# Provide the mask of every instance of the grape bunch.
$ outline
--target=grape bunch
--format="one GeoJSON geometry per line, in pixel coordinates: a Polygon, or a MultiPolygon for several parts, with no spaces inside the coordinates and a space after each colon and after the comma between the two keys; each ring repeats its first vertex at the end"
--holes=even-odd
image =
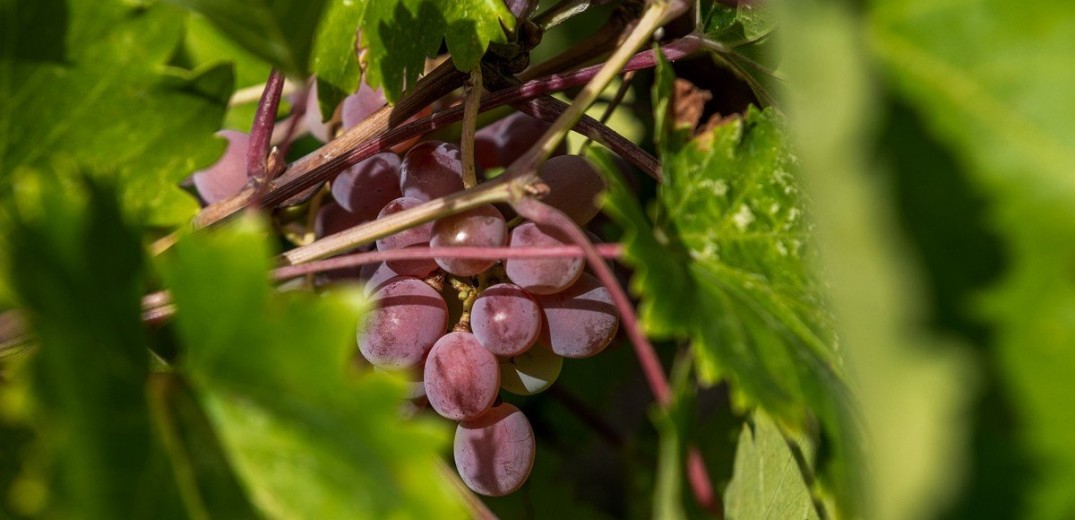
{"type": "MultiPolygon", "coordinates": [[[[500,262],[495,259],[430,258],[386,262],[364,268],[362,275],[377,304],[357,336],[360,354],[377,369],[407,373],[412,386],[411,399],[458,423],[454,444],[455,463],[462,480],[477,493],[497,497],[516,491],[529,476],[536,453],[535,437],[527,419],[517,407],[500,401],[500,390],[526,397],[546,390],[558,378],[564,359],[595,356],[611,343],[620,323],[609,291],[586,270],[582,258],[511,258],[500,262]]],[[[391,200],[383,202],[389,190],[377,192],[377,184],[340,175],[331,191],[338,205],[352,211],[370,212],[375,204],[384,204],[377,215],[381,217],[463,189],[459,148],[449,143],[428,141],[417,144],[395,165],[398,183],[391,200]]],[[[377,250],[459,246],[540,248],[571,244],[558,230],[524,220],[509,224],[498,209],[488,204],[377,240],[377,250]]],[[[583,226],[598,213],[594,198],[606,187],[601,176],[585,158],[563,155],[548,160],[539,174],[551,188],[544,200],[583,226]]],[[[494,154],[483,163],[487,168],[505,164],[512,156],[500,154],[501,146],[489,146],[494,154]]],[[[518,120],[540,132],[544,128],[515,115],[499,123],[502,128],[518,120]]]]}
{"type": "MultiPolygon", "coordinates": [[[[410,389],[407,396],[416,407],[428,406],[442,416],[458,422],[454,445],[456,467],[465,484],[482,495],[501,496],[517,490],[529,476],[536,453],[535,437],[528,420],[518,408],[500,400],[500,390],[525,397],[547,390],[559,376],[565,358],[586,358],[600,353],[615,337],[620,322],[609,291],[585,269],[585,261],[579,257],[486,259],[434,257],[391,261],[323,273],[328,281],[358,277],[377,303],[357,336],[359,352],[376,369],[405,375],[410,389]]],[[[392,151],[376,154],[340,173],[331,183],[330,197],[318,206],[313,228],[319,238],[464,190],[460,148],[451,143],[428,141],[412,145],[402,158],[392,151]]],[[[509,222],[497,207],[487,204],[377,239],[377,251],[437,247],[502,247],[538,249],[572,244],[560,230],[517,218],[509,222]]],[[[538,172],[550,189],[542,200],[563,212],[582,227],[600,212],[594,199],[606,188],[603,178],[585,158],[568,155],[563,147],[538,172]]],[[[474,140],[477,167],[488,169],[507,166],[548,128],[546,123],[517,112],[478,131],[474,140]]],[[[247,184],[246,161],[249,135],[229,130],[219,133],[230,142],[221,160],[193,176],[193,186],[207,204],[236,195],[247,184]]],[[[357,112],[369,112],[380,92],[361,90],[342,104],[344,126],[354,125],[357,112]]],[[[327,140],[318,115],[305,121],[316,136],[327,140]]],[[[311,92],[309,113],[316,113],[316,92],[311,92]]]]}

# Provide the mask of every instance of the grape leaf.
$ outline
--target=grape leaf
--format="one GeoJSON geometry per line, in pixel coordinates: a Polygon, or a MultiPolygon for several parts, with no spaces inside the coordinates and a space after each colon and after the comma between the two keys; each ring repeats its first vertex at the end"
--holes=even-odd
{"type": "Polygon", "coordinates": [[[357,54],[357,30],[367,4],[350,0],[330,0],[315,41],[312,69],[317,78],[317,91],[322,114],[328,118],[347,95],[354,93],[358,88],[361,74],[357,54]]]}
{"type": "Polygon", "coordinates": [[[465,514],[454,491],[436,470],[437,453],[447,445],[446,429],[421,419],[405,421],[398,416],[403,394],[400,384],[376,373],[356,377],[347,370],[355,353],[355,329],[366,305],[356,289],[332,295],[272,294],[267,275],[271,259],[261,225],[249,218],[214,233],[189,236],[176,246],[175,257],[163,267],[179,310],[177,322],[185,352],[180,371],[188,374],[239,475],[257,507],[273,518],[324,518],[459,517],[465,514]]]}
{"type": "Polygon", "coordinates": [[[734,47],[746,43],[758,40],[770,34],[776,27],[778,17],[774,8],[767,3],[756,3],[750,2],[742,3],[735,7],[724,5],[718,2],[705,2],[700,5],[700,31],[708,38],[730,44],[734,47]]]}
{"type": "Polygon", "coordinates": [[[811,198],[821,251],[819,264],[827,274],[842,341],[852,365],[853,383],[863,419],[870,476],[864,487],[869,507],[864,516],[885,520],[932,517],[959,483],[966,427],[962,420],[973,381],[971,365],[962,350],[932,334],[922,315],[930,303],[924,299],[912,253],[903,245],[890,200],[892,187],[882,179],[874,160],[876,144],[872,140],[869,111],[880,104],[869,87],[869,72],[859,26],[850,9],[831,2],[809,1],[782,4],[784,19],[797,21],[783,26],[783,50],[788,56],[788,73],[797,88],[787,90],[785,100],[793,116],[790,121],[803,181],[811,198]]]}
{"type": "Polygon", "coordinates": [[[703,36],[704,47],[709,50],[717,61],[748,83],[760,101],[767,105],[775,105],[776,97],[773,91],[774,83],[783,79],[776,71],[777,60],[769,37],[776,27],[777,16],[774,8],[768,3],[744,3],[734,7],[723,5],[718,2],[705,2],[700,5],[699,31],[703,36]]]}
{"type": "Polygon", "coordinates": [[[762,412],[755,412],[752,423],[744,425],[738,442],[733,477],[725,492],[725,513],[729,520],[803,519],[808,520],[821,519],[813,502],[801,467],[789,445],[773,421],[762,412]]]}
{"type": "Polygon", "coordinates": [[[309,73],[309,61],[315,33],[327,0],[168,0],[202,14],[236,43],[291,76],[304,77],[309,73]]]}
{"type": "Polygon", "coordinates": [[[28,11],[49,20],[47,34],[62,32],[63,49],[52,43],[35,52],[42,36],[37,26],[8,25],[0,65],[0,190],[11,189],[11,173],[21,168],[53,168],[56,162],[73,162],[96,174],[113,177],[121,192],[125,208],[144,217],[149,225],[170,226],[187,221],[197,209],[196,201],[177,187],[179,182],[197,168],[213,162],[225,145],[211,135],[219,127],[232,86],[231,68],[221,65],[192,72],[160,68],[176,46],[182,32],[181,12],[169,6],[132,7],[131,3],[120,1],[70,0],[66,3],[20,0],[3,4],[3,20],[28,11]]]}
{"type": "Polygon", "coordinates": [[[438,3],[427,0],[401,0],[397,2],[368,2],[361,26],[361,46],[365,51],[366,81],[372,88],[383,87],[388,100],[395,101],[406,88],[412,86],[424,67],[425,57],[434,55],[444,40],[458,70],[468,71],[477,65],[490,42],[507,42],[503,28],[514,29],[515,19],[502,0],[462,0],[438,3]]]}
{"type": "Polygon", "coordinates": [[[18,209],[9,206],[13,216],[10,238],[11,280],[40,346],[30,362],[32,396],[29,417],[38,434],[17,485],[24,491],[39,489],[37,501],[27,495],[15,496],[23,513],[60,518],[183,518],[183,510],[168,461],[155,439],[145,392],[149,366],[147,352],[148,342],[141,323],[140,300],[143,293],[143,261],[138,230],[124,219],[112,188],[81,178],[65,190],[56,178],[43,175],[20,179],[44,188],[23,198],[18,209]],[[85,254],[103,250],[110,254],[85,254]]]}
{"type": "MultiPolygon", "coordinates": [[[[606,209],[627,230],[625,258],[638,269],[632,287],[641,296],[640,313],[647,330],[654,335],[691,338],[701,380],[710,384],[722,378],[729,379],[740,406],[760,405],[786,424],[802,426],[809,413],[817,414],[833,442],[836,463],[826,466],[826,474],[849,508],[854,508],[856,437],[850,394],[844,383],[842,362],[821,287],[810,266],[813,253],[811,229],[792,174],[793,160],[787,146],[782,117],[772,110],[750,109],[742,118],[734,118],[688,141],[674,129],[663,130],[660,146],[665,178],[658,195],[655,225],[651,225],[621,182],[611,181],[606,209]]],[[[655,100],[668,99],[671,81],[662,65],[655,100]]],[[[606,158],[597,157],[607,171],[613,171],[606,158]]],[[[666,118],[657,110],[658,129],[666,118]]]]}
{"type": "Polygon", "coordinates": [[[1075,124],[1069,114],[1075,113],[1075,63],[1069,50],[1075,47],[1075,4],[1035,0],[1015,4],[994,0],[969,4],[950,1],[872,2],[869,25],[872,47],[900,94],[915,104],[933,132],[956,151],[969,167],[970,175],[990,200],[992,219],[1009,250],[1010,272],[990,293],[982,311],[998,329],[997,361],[1020,406],[1023,437],[1041,463],[1040,479],[1032,486],[1026,518],[1070,518],[1075,512],[1075,410],[1069,404],[1071,374],[1075,367],[1075,280],[1071,268],[1075,242],[1062,237],[1075,236],[1075,124]]]}

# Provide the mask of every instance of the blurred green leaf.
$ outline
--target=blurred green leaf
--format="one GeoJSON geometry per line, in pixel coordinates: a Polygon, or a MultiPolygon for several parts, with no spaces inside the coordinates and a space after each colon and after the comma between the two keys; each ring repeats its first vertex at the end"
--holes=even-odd
{"type": "Polygon", "coordinates": [[[424,68],[425,58],[435,55],[444,39],[455,65],[459,70],[468,71],[477,65],[490,42],[506,42],[505,28],[512,30],[516,21],[502,0],[462,0],[438,3],[427,0],[401,0],[397,2],[384,2],[368,1],[362,22],[361,45],[365,51],[366,81],[372,88],[383,87],[387,100],[396,101],[405,89],[413,85],[424,68]]]}
{"type": "Polygon", "coordinates": [[[760,410],[753,414],[752,424],[745,424],[740,435],[735,460],[734,475],[725,492],[725,515],[730,520],[802,519],[807,520],[821,519],[812,500],[804,470],[788,442],[772,420],[760,410]]]}
{"type": "Polygon", "coordinates": [[[326,118],[330,117],[345,97],[357,91],[361,75],[357,54],[357,30],[367,4],[350,0],[330,0],[315,41],[312,69],[317,78],[317,91],[321,112],[326,118]]]}
{"type": "Polygon", "coordinates": [[[652,414],[654,423],[659,433],[658,448],[658,463],[656,475],[653,518],[672,520],[688,518],[684,509],[684,492],[683,485],[686,462],[686,445],[690,435],[691,423],[693,419],[695,390],[694,381],[690,376],[692,367],[689,357],[679,357],[674,365],[670,382],[672,393],[671,402],[667,408],[654,410],[652,414]]]}
{"type": "Polygon", "coordinates": [[[1075,241],[1060,237],[1075,237],[1075,122],[1070,115],[1075,112],[1075,54],[1075,5],[1041,0],[1013,4],[991,0],[971,4],[950,1],[873,2],[869,25],[872,47],[900,93],[913,102],[933,132],[952,147],[970,167],[972,178],[988,193],[992,218],[1010,253],[1011,269],[1001,284],[991,291],[983,311],[998,328],[998,364],[1015,393],[1024,429],[1024,438],[1039,461],[1040,477],[1030,489],[1028,518],[1061,519],[1075,514],[1075,411],[1068,402],[1075,365],[1075,276],[1071,259],[1075,257],[1075,241]]]}
{"type": "Polygon", "coordinates": [[[327,0],[168,0],[173,3],[202,14],[237,44],[292,77],[305,77],[309,72],[309,62],[316,31],[327,0]]]}
{"type": "Polygon", "coordinates": [[[167,5],[138,6],[119,0],[70,0],[66,3],[19,0],[2,4],[3,17],[28,11],[48,21],[49,29],[42,32],[38,26],[8,25],[0,65],[0,122],[0,193],[11,189],[13,171],[27,167],[54,169],[58,161],[74,162],[86,170],[112,177],[121,193],[124,207],[154,226],[172,226],[187,221],[198,208],[195,200],[176,186],[193,171],[214,161],[225,145],[211,136],[219,127],[232,86],[231,68],[219,66],[191,72],[161,67],[176,46],[182,32],[182,12],[167,5]],[[63,34],[63,50],[52,43],[35,52],[42,34],[63,34]]]}
{"type": "Polygon", "coordinates": [[[48,212],[18,212],[10,235],[12,282],[40,345],[30,363],[32,397],[28,420],[38,433],[16,485],[23,492],[11,495],[22,513],[61,518],[183,518],[183,511],[168,461],[155,440],[145,390],[149,366],[146,336],[141,323],[140,299],[143,292],[143,262],[138,230],[124,219],[113,189],[85,178],[75,182],[81,192],[63,191],[59,182],[42,174],[40,199],[22,201],[23,205],[48,212]]]}
{"type": "Polygon", "coordinates": [[[783,9],[782,42],[790,85],[784,94],[804,188],[810,197],[820,248],[819,265],[829,278],[833,305],[863,421],[868,458],[861,463],[871,471],[861,482],[866,492],[866,517],[895,520],[932,517],[959,487],[965,453],[962,448],[967,432],[963,413],[974,382],[972,367],[962,350],[930,333],[923,315],[928,306],[922,296],[919,276],[894,220],[890,188],[875,171],[871,111],[881,104],[870,89],[866,52],[852,10],[837,3],[810,1],[782,4],[783,9]]]}
{"type": "Polygon", "coordinates": [[[211,234],[192,235],[178,244],[165,272],[179,310],[177,322],[186,353],[180,367],[189,375],[245,487],[263,513],[275,518],[342,518],[461,517],[465,513],[453,489],[436,472],[435,460],[448,441],[445,429],[421,419],[404,421],[399,415],[403,392],[399,383],[376,373],[357,377],[348,370],[355,352],[355,329],[367,306],[357,289],[330,295],[272,294],[267,277],[270,261],[264,228],[250,217],[211,234]]]}

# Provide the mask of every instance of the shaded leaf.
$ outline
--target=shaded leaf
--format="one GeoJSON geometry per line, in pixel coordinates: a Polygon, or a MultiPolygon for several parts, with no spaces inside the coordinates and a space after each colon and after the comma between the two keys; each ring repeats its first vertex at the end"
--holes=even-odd
{"type": "Polygon", "coordinates": [[[291,76],[304,77],[309,73],[309,62],[316,30],[327,0],[169,0],[172,2],[202,14],[236,43],[291,76]]]}
{"type": "Polygon", "coordinates": [[[383,87],[387,100],[396,101],[405,89],[411,87],[423,70],[425,58],[435,55],[443,38],[458,70],[468,71],[477,65],[490,42],[506,42],[504,28],[514,29],[515,19],[501,0],[464,0],[438,3],[427,0],[403,0],[396,2],[368,2],[362,22],[361,45],[365,52],[367,82],[372,88],[383,87]]]}
{"type": "Polygon", "coordinates": [[[178,328],[186,350],[181,370],[188,374],[235,468],[256,505],[269,517],[368,518],[405,517],[459,517],[465,515],[455,493],[434,469],[437,455],[447,444],[446,429],[420,419],[405,421],[398,416],[404,389],[389,377],[370,373],[357,378],[348,369],[355,354],[355,329],[366,305],[358,290],[349,290],[332,295],[272,294],[267,277],[270,259],[263,228],[250,218],[211,234],[194,235],[176,245],[176,256],[165,267],[178,309],[178,328]]]}

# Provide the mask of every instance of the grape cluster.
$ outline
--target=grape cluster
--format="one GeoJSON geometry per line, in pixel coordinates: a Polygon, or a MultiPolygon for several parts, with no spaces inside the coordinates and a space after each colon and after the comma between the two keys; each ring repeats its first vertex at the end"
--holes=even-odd
{"type": "MultiPolygon", "coordinates": [[[[405,374],[410,390],[407,396],[416,407],[428,405],[441,416],[458,422],[454,445],[456,467],[463,481],[477,493],[499,497],[517,490],[528,477],[536,455],[535,437],[527,419],[517,407],[499,400],[500,390],[525,396],[543,392],[558,378],[564,359],[595,356],[610,344],[620,323],[609,292],[587,269],[582,257],[495,259],[431,258],[396,260],[326,273],[327,279],[360,278],[377,303],[356,337],[360,353],[376,370],[405,374]]],[[[341,173],[331,182],[331,198],[320,205],[314,224],[315,236],[324,236],[464,190],[461,153],[455,144],[427,141],[413,145],[402,158],[394,152],[377,153],[341,173]]],[[[543,248],[572,244],[560,230],[516,218],[510,224],[498,208],[487,204],[376,240],[376,250],[457,246],[543,248]]],[[[595,198],[606,188],[602,177],[588,161],[580,156],[558,155],[547,160],[538,174],[550,188],[543,200],[583,227],[598,214],[595,198]]],[[[480,168],[506,167],[548,128],[545,123],[518,112],[480,130],[475,137],[475,159],[480,168]]],[[[249,137],[239,132],[222,131],[230,143],[221,161],[193,176],[194,187],[208,204],[240,192],[246,181],[245,154],[249,137]]],[[[363,100],[380,93],[361,91],[343,104],[344,125],[354,124],[354,111],[369,111],[363,100]]],[[[315,135],[321,132],[315,116],[307,121],[315,135]]],[[[316,112],[316,91],[310,95],[311,112],[316,112]]]]}
{"type": "MultiPolygon", "coordinates": [[[[478,494],[501,496],[515,491],[526,481],[533,464],[536,447],[530,423],[517,407],[499,400],[500,390],[523,396],[544,392],[558,377],[564,358],[585,358],[601,352],[614,338],[620,321],[608,290],[587,271],[581,258],[513,258],[500,262],[493,259],[435,258],[386,262],[363,269],[362,275],[377,304],[358,336],[359,351],[375,368],[410,373],[413,391],[411,397],[458,424],[454,441],[455,464],[463,481],[478,494]],[[462,297],[462,309],[451,309],[449,303],[462,297]],[[443,284],[444,275],[450,275],[455,283],[443,284]]],[[[383,204],[385,195],[366,188],[380,185],[340,176],[332,189],[338,204],[354,211],[369,211],[371,205],[382,204],[381,217],[463,189],[460,152],[453,144],[428,141],[415,145],[397,164],[398,182],[395,198],[383,204]]],[[[538,248],[571,244],[558,230],[524,220],[511,227],[498,209],[491,205],[472,209],[377,240],[376,249],[466,246],[538,248]]],[[[594,199],[605,187],[602,177],[585,158],[564,155],[550,159],[539,173],[551,189],[545,200],[583,226],[598,213],[594,199]]],[[[480,162],[487,167],[501,166],[513,157],[502,154],[502,143],[483,148],[496,153],[480,162]]],[[[543,128],[517,114],[497,124],[502,130],[518,121],[540,133],[543,128]]],[[[485,138],[503,138],[485,131],[485,138]]]]}

